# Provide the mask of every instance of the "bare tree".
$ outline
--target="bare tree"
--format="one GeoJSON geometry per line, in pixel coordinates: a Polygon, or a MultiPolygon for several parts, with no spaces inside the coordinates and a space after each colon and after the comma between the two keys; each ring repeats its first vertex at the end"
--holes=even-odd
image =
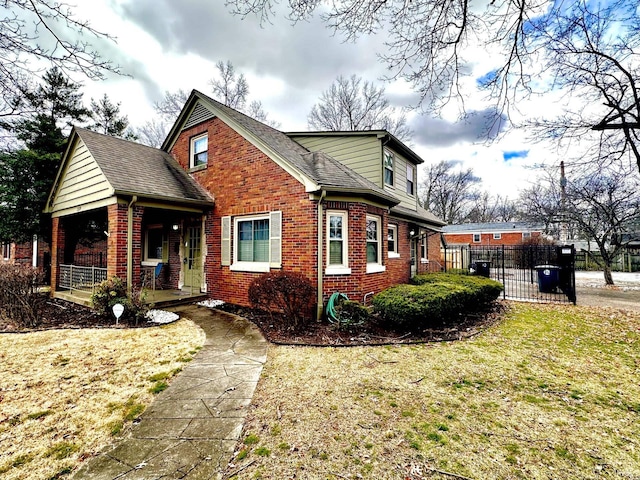
{"type": "Polygon", "coordinates": [[[374,84],[354,75],[348,78],[339,75],[329,89],[323,92],[318,103],[314,105],[308,116],[309,127],[320,130],[343,131],[382,129],[387,130],[402,140],[408,138],[411,133],[407,125],[406,116],[401,112],[397,113],[395,108],[391,106],[385,95],[384,87],[377,88],[374,84]]]}
{"type": "Polygon", "coordinates": [[[209,83],[212,88],[213,96],[226,106],[242,111],[245,107],[249,91],[249,87],[244,74],[236,75],[235,69],[232,63],[227,60],[227,62],[218,61],[216,64],[218,78],[211,79],[209,83]]]}
{"type": "Polygon", "coordinates": [[[454,161],[440,161],[439,163],[429,166],[426,171],[425,177],[421,184],[420,193],[421,202],[423,207],[448,223],[460,223],[465,220],[481,195],[477,187],[481,179],[475,176],[472,169],[454,171],[460,162],[454,161]]]}
{"type": "Polygon", "coordinates": [[[165,121],[172,122],[177,118],[183,107],[190,95],[185,90],[180,89],[174,92],[165,91],[164,97],[159,101],[154,103],[154,109],[156,113],[162,117],[165,121]]]}
{"type": "Polygon", "coordinates": [[[516,204],[505,197],[499,195],[493,196],[486,191],[478,196],[473,205],[463,220],[466,222],[475,223],[508,222],[518,219],[518,210],[516,204]]]}
{"type": "Polygon", "coordinates": [[[102,79],[107,72],[120,73],[120,69],[109,61],[102,58],[97,49],[91,46],[90,39],[99,40],[114,40],[109,34],[93,29],[87,21],[76,18],[68,4],[43,0],[4,0],[2,4],[2,14],[0,18],[0,119],[27,113],[28,103],[24,103],[24,92],[32,90],[31,80],[34,75],[38,76],[54,66],[67,75],[73,72],[80,73],[89,79],[102,79]],[[43,66],[40,70],[37,66],[41,62],[43,66]]]}
{"type": "Polygon", "coordinates": [[[640,197],[637,186],[640,181],[638,174],[629,166],[622,168],[618,164],[585,171],[584,166],[578,166],[573,175],[569,175],[564,191],[560,183],[560,177],[547,172],[543,178],[539,179],[538,185],[521,193],[520,200],[523,213],[528,220],[547,223],[550,231],[558,233],[563,223],[567,223],[583,239],[595,242],[598,246],[599,256],[592,256],[593,260],[603,268],[605,284],[613,285],[611,267],[622,246],[616,240],[640,219],[640,197]]]}
{"type": "Polygon", "coordinates": [[[141,126],[134,129],[135,134],[139,142],[152,147],[159,148],[161,147],[167,135],[169,127],[165,121],[152,119],[152,120],[146,122],[141,126]]]}
{"type": "MultiPolygon", "coordinates": [[[[389,78],[402,78],[411,83],[421,99],[420,103],[425,109],[438,112],[453,100],[458,101],[464,114],[465,77],[473,72],[471,56],[481,47],[488,52],[487,59],[493,64],[476,79],[494,101],[497,122],[502,114],[510,115],[512,121],[518,120],[521,100],[558,91],[563,91],[564,114],[555,119],[537,121],[538,127],[552,139],[569,140],[579,138],[585,144],[585,133],[591,129],[601,133],[590,138],[594,151],[585,155],[593,161],[624,156],[632,157],[640,170],[640,155],[637,132],[640,127],[640,101],[638,96],[640,73],[640,11],[636,2],[627,0],[555,2],[543,0],[499,0],[488,2],[465,0],[377,0],[366,2],[359,0],[299,0],[288,4],[290,18],[294,21],[307,20],[318,11],[328,27],[354,41],[362,36],[383,33],[386,39],[384,51],[378,52],[390,71],[389,78]]],[[[278,0],[226,0],[231,12],[242,16],[257,15],[266,23],[274,14],[278,0]]]]}

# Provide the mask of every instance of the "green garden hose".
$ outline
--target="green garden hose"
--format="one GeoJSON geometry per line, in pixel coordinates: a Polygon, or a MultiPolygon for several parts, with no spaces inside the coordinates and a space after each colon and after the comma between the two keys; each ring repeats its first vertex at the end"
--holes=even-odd
{"type": "Polygon", "coordinates": [[[339,323],[340,320],[335,309],[335,305],[340,299],[344,300],[348,300],[347,295],[339,292],[334,292],[330,297],[328,301],[327,306],[326,313],[328,318],[331,323],[339,323]]]}

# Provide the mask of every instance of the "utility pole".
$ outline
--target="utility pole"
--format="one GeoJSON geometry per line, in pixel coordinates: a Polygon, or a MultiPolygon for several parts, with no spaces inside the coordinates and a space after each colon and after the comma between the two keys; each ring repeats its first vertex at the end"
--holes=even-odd
{"type": "Polygon", "coordinates": [[[564,161],[560,161],[560,185],[561,189],[560,208],[560,242],[565,245],[568,241],[568,229],[566,211],[566,190],[567,180],[565,174],[565,168],[564,161]]]}

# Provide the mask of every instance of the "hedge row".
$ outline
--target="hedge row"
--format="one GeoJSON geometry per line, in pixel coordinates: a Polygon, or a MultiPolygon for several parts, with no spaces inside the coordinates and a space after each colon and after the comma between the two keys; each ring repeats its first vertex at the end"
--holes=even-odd
{"type": "Polygon", "coordinates": [[[474,277],[465,275],[443,274],[438,273],[417,276],[412,279],[412,285],[398,285],[390,288],[380,293],[373,298],[373,308],[385,321],[398,328],[409,329],[419,327],[425,327],[443,323],[463,313],[481,310],[497,299],[503,289],[502,284],[484,277],[474,277]]]}

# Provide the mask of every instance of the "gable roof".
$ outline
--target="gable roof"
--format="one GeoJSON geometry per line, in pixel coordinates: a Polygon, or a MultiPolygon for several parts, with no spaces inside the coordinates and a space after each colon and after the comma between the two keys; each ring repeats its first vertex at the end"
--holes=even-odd
{"type": "Polygon", "coordinates": [[[106,179],[108,187],[103,196],[118,195],[135,195],[146,198],[176,202],[185,204],[214,205],[211,197],[184,171],[173,157],[162,150],[78,127],[73,127],[66,150],[47,204],[48,211],[52,208],[67,165],[77,145],[83,143],[100,171],[102,177],[106,179]]]}
{"type": "MultiPolygon", "coordinates": [[[[163,151],[170,150],[198,104],[204,105],[208,110],[253,144],[302,183],[308,192],[330,191],[361,195],[373,198],[387,205],[397,205],[399,200],[330,156],[320,152],[312,153],[282,132],[237,111],[197,91],[193,90],[183,109],[162,146],[163,151]]],[[[197,117],[202,118],[201,113],[197,117]]]]}

